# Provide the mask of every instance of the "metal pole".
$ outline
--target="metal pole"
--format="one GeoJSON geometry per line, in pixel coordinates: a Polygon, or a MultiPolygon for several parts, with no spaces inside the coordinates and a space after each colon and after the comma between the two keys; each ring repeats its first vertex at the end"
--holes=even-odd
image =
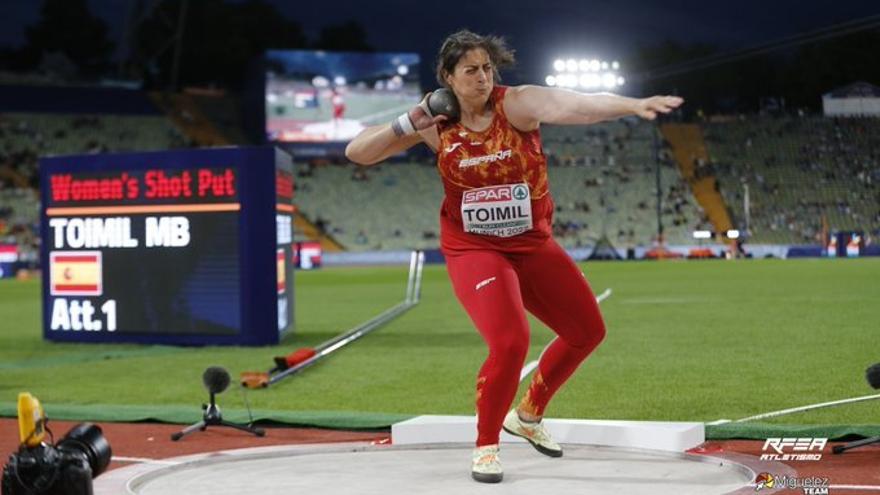
{"type": "Polygon", "coordinates": [[[425,255],[424,251],[418,251],[416,272],[413,296],[410,301],[413,305],[419,303],[420,297],[421,284],[423,273],[423,268],[425,261],[425,255]]]}
{"type": "Polygon", "coordinates": [[[266,386],[271,385],[312,365],[333,352],[357,340],[393,320],[418,304],[424,258],[424,253],[420,251],[413,251],[411,256],[406,299],[376,316],[329,341],[315,348],[316,354],[310,358],[284,371],[269,377],[266,386]]]}
{"type": "Polygon", "coordinates": [[[417,251],[412,251],[410,259],[408,277],[405,299],[405,303],[409,303],[413,302],[414,284],[416,272],[416,268],[418,257],[417,251]]]}

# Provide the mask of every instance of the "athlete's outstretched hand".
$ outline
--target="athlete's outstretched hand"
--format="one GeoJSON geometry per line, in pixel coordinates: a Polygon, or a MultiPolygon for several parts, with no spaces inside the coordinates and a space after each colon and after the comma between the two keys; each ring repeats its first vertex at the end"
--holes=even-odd
{"type": "Polygon", "coordinates": [[[684,100],[680,97],[674,96],[655,96],[638,100],[635,111],[637,115],[647,120],[654,120],[658,113],[667,114],[682,104],[684,100]]]}

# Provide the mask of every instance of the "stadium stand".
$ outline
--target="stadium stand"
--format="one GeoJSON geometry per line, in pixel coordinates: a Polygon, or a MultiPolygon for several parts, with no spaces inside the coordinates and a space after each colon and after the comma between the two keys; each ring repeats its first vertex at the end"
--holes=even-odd
{"type": "Polygon", "coordinates": [[[438,208],[443,196],[442,188],[433,165],[410,162],[388,162],[369,168],[362,168],[349,163],[343,165],[329,164],[323,165],[309,164],[297,174],[296,202],[301,212],[316,226],[333,237],[349,250],[358,251],[385,249],[434,248],[438,246],[438,208]]]}
{"type": "MultiPolygon", "coordinates": [[[[588,127],[547,127],[542,130],[552,190],[556,202],[555,235],[566,247],[591,246],[604,235],[620,247],[650,246],[657,234],[653,125],[648,123],[618,122],[588,127]]],[[[352,164],[322,164],[314,162],[301,169],[297,177],[297,205],[305,216],[351,251],[385,249],[434,248],[438,247],[438,209],[443,197],[442,187],[432,160],[424,162],[388,162],[369,168],[360,168],[352,164]]],[[[667,158],[660,166],[664,231],[667,243],[689,243],[691,232],[701,220],[701,215],[672,162],[667,158]]]]}
{"type": "Polygon", "coordinates": [[[40,157],[67,154],[99,153],[117,151],[145,151],[187,147],[191,143],[155,108],[143,92],[114,88],[4,85],[0,90],[0,197],[0,243],[18,243],[20,259],[32,267],[37,264],[39,220],[38,163],[40,157]]]}
{"type": "MultiPolygon", "coordinates": [[[[701,127],[708,156],[693,163],[694,176],[714,177],[736,227],[745,231],[742,183],[751,186],[751,243],[786,244],[819,244],[830,230],[862,230],[874,237],[880,236],[880,197],[877,186],[880,176],[880,120],[790,116],[746,116],[704,123],[701,127]]],[[[37,221],[37,165],[39,156],[116,151],[173,149],[195,145],[199,141],[156,108],[155,97],[131,90],[111,89],[5,86],[0,120],[0,236],[16,235],[22,245],[37,245],[33,232],[37,221]],[[83,114],[84,101],[98,112],[83,114]],[[47,105],[60,110],[42,112],[47,105]],[[24,105],[19,98],[28,98],[31,103],[24,105]]],[[[592,246],[604,235],[619,248],[651,246],[657,239],[655,152],[656,126],[647,122],[626,120],[585,127],[545,126],[542,130],[552,189],[557,205],[554,234],[566,248],[592,246]]],[[[350,164],[299,163],[296,201],[303,219],[296,225],[296,237],[323,239],[333,251],[340,245],[349,250],[432,248],[439,246],[437,213],[443,194],[432,160],[403,162],[391,161],[367,169],[350,164]]],[[[692,230],[709,227],[708,219],[674,161],[671,148],[661,148],[660,174],[664,239],[667,244],[693,244],[692,230]]],[[[236,101],[223,95],[195,93],[166,104],[184,120],[190,108],[197,122],[212,121],[216,126],[197,125],[208,144],[244,143],[244,134],[236,134],[236,101]]]]}
{"type": "MultiPolygon", "coordinates": [[[[38,159],[43,156],[122,151],[150,151],[196,146],[247,144],[239,126],[235,126],[237,101],[222,94],[195,92],[176,95],[150,94],[126,89],[79,86],[52,86],[52,81],[35,81],[33,86],[24,85],[18,77],[0,90],[0,157],[0,220],[3,228],[0,235],[10,234],[7,242],[17,238],[21,250],[26,251],[38,229],[38,159]]],[[[298,239],[312,239],[320,241],[326,250],[335,251],[341,248],[332,239],[317,235],[314,227],[298,214],[294,232],[298,239]]]]}
{"type": "Polygon", "coordinates": [[[0,242],[18,243],[21,259],[31,265],[36,265],[39,242],[38,237],[39,228],[38,157],[65,154],[98,153],[111,151],[171,149],[186,146],[186,141],[168,122],[165,117],[157,115],[109,115],[22,113],[0,114],[0,242]]]}
{"type": "Polygon", "coordinates": [[[720,234],[728,232],[733,226],[728,209],[723,198],[718,190],[718,183],[714,175],[706,173],[706,168],[701,166],[708,161],[708,152],[701,128],[695,124],[670,123],[660,126],[665,140],[670,144],[672,154],[683,178],[686,180],[695,199],[703,210],[710,226],[709,230],[715,232],[717,241],[721,239],[720,234]]]}
{"type": "MultiPolygon", "coordinates": [[[[605,234],[618,247],[650,246],[657,240],[657,188],[655,130],[654,124],[633,120],[624,120],[595,126],[579,127],[547,126],[543,128],[545,151],[548,157],[551,186],[557,205],[555,236],[568,248],[592,245],[605,234]]],[[[661,148],[660,172],[661,212],[665,242],[671,244],[691,243],[691,231],[702,221],[702,214],[669,156],[668,149],[661,148]]]]}
{"type": "Polygon", "coordinates": [[[0,116],[0,149],[2,153],[2,163],[26,177],[36,187],[38,157],[44,156],[115,151],[168,149],[186,147],[187,143],[183,137],[163,116],[137,115],[54,114],[38,113],[5,113],[0,116]]]}
{"type": "Polygon", "coordinates": [[[706,123],[704,127],[711,159],[702,166],[718,177],[721,191],[741,230],[745,229],[744,184],[749,186],[751,242],[773,244],[824,244],[824,235],[833,230],[861,230],[875,237],[880,236],[880,155],[880,118],[830,118],[814,116],[742,116],[721,122],[706,123]]]}

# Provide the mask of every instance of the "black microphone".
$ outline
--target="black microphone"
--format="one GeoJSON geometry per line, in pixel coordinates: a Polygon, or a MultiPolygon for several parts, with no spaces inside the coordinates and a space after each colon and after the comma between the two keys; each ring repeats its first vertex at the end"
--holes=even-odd
{"type": "Polygon", "coordinates": [[[202,377],[205,388],[212,394],[218,394],[224,391],[229,386],[230,380],[230,376],[228,372],[225,368],[218,366],[211,366],[205,370],[202,377]]]}
{"type": "Polygon", "coordinates": [[[223,420],[221,412],[215,401],[215,395],[223,392],[230,385],[230,375],[225,368],[218,366],[211,366],[204,370],[202,378],[204,386],[210,394],[210,403],[202,404],[203,414],[202,420],[189,426],[178,432],[171,435],[171,440],[176,441],[195,431],[204,431],[210,426],[226,426],[245,431],[260,437],[265,436],[265,431],[253,426],[253,421],[247,425],[238,424],[223,420]]]}
{"type": "Polygon", "coordinates": [[[876,363],[866,369],[866,378],[870,386],[875,389],[880,389],[880,363],[876,363]]]}

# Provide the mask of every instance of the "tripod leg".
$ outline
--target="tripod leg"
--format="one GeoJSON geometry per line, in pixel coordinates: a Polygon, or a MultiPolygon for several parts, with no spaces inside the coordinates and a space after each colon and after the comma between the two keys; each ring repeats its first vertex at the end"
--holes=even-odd
{"type": "Polygon", "coordinates": [[[265,436],[265,431],[259,428],[247,425],[242,425],[226,421],[221,421],[220,423],[221,425],[233,428],[253,434],[259,437],[265,436]]]}
{"type": "Polygon", "coordinates": [[[196,423],[187,427],[183,430],[179,432],[175,433],[171,435],[171,441],[177,441],[183,437],[198,430],[204,431],[207,425],[206,425],[205,421],[200,421],[196,423]]]}
{"type": "Polygon", "coordinates": [[[880,443],[880,436],[876,437],[872,437],[852,442],[846,444],[833,447],[833,453],[838,454],[851,449],[875,443],[880,443]]]}

